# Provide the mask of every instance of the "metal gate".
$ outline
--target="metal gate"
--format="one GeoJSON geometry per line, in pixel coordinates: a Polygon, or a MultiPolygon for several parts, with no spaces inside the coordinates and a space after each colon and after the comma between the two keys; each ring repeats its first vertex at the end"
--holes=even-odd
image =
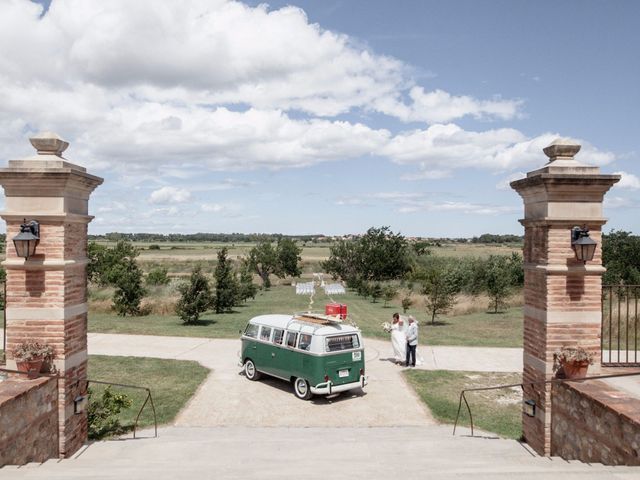
{"type": "Polygon", "coordinates": [[[640,298],[640,285],[611,285],[602,287],[602,365],[607,366],[640,366],[640,357],[638,332],[639,322],[638,310],[640,298]]]}

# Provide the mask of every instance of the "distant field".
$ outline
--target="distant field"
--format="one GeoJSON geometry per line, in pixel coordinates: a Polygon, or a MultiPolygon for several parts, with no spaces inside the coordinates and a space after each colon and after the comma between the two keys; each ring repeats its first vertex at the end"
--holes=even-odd
{"type": "Polygon", "coordinates": [[[522,253],[523,245],[521,244],[444,244],[440,247],[431,247],[430,250],[434,255],[440,256],[463,257],[487,257],[490,255],[509,255],[513,252],[522,253]]]}
{"type": "MultiPolygon", "coordinates": [[[[134,245],[140,249],[139,261],[145,270],[160,265],[167,267],[172,275],[179,275],[187,273],[197,264],[215,262],[219,251],[225,247],[229,250],[229,258],[236,259],[247,256],[250,249],[254,247],[255,243],[186,242],[185,242],[135,242],[134,245]],[[152,245],[157,245],[160,249],[148,249],[152,245]]],[[[429,247],[432,254],[437,256],[464,257],[486,257],[490,255],[509,255],[513,252],[522,252],[522,246],[515,244],[472,244],[444,244],[438,247],[429,247]]],[[[303,264],[303,271],[309,273],[319,270],[319,263],[329,258],[331,244],[312,244],[308,242],[301,245],[303,249],[301,256],[303,264]]],[[[96,242],[104,245],[113,246],[115,242],[96,242]]]]}

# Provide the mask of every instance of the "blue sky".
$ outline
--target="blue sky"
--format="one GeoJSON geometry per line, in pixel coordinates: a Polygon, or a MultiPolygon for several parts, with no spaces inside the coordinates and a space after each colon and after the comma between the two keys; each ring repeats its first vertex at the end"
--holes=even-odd
{"type": "Polygon", "coordinates": [[[459,237],[491,233],[520,233],[521,199],[506,186],[507,182],[547,162],[541,149],[558,135],[579,139],[584,147],[577,159],[600,165],[604,173],[621,172],[624,180],[607,195],[608,228],[640,231],[637,196],[640,191],[638,122],[640,70],[638,59],[640,4],[632,1],[525,2],[521,1],[310,1],[261,3],[194,0],[185,2],[54,0],[48,12],[28,0],[0,1],[0,139],[0,154],[7,159],[31,154],[27,137],[40,130],[54,130],[72,143],[65,156],[106,179],[92,198],[93,234],[113,231],[208,232],[356,233],[374,225],[387,225],[407,235],[459,237]]]}

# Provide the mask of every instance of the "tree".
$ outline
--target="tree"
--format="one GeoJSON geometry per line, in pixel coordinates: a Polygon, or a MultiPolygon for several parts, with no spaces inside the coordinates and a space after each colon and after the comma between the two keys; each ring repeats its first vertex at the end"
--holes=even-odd
{"type": "Polygon", "coordinates": [[[218,261],[215,270],[216,287],[213,305],[217,314],[231,311],[233,307],[236,303],[239,292],[239,288],[231,263],[227,257],[228,251],[225,246],[218,252],[217,259],[218,261]]]}
{"type": "Polygon", "coordinates": [[[120,316],[137,315],[141,314],[140,304],[145,292],[142,284],[143,274],[136,261],[139,251],[129,241],[119,240],[114,247],[110,248],[91,242],[88,247],[89,263],[87,269],[89,279],[101,286],[114,286],[113,307],[120,316]]]}
{"type": "Polygon", "coordinates": [[[408,309],[413,305],[413,301],[409,293],[408,292],[406,296],[402,298],[402,305],[403,313],[407,314],[408,309]]]}
{"type": "Polygon", "coordinates": [[[636,285],[640,284],[640,236],[633,235],[629,232],[623,231],[613,231],[609,234],[603,235],[602,242],[602,251],[603,263],[607,270],[603,277],[603,283],[607,285],[616,285],[621,284],[632,285],[636,285]]]}
{"type": "Polygon", "coordinates": [[[253,282],[253,277],[252,270],[250,266],[245,259],[242,263],[240,270],[240,275],[239,296],[238,294],[239,301],[245,301],[250,298],[254,299],[256,295],[258,288],[253,282]]]}
{"type": "Polygon", "coordinates": [[[192,272],[189,281],[180,285],[179,290],[182,295],[176,305],[176,312],[185,324],[192,323],[198,321],[201,314],[209,309],[213,303],[213,298],[210,285],[208,280],[201,270],[201,266],[196,266],[192,272]]]}
{"type": "Polygon", "coordinates": [[[300,277],[302,272],[300,266],[302,248],[298,247],[294,240],[287,238],[283,238],[278,241],[276,249],[277,253],[277,269],[276,274],[282,278],[287,275],[294,277],[300,277]]]}
{"type": "Polygon", "coordinates": [[[262,280],[262,286],[266,289],[270,288],[271,284],[269,276],[276,273],[278,270],[278,255],[276,250],[269,241],[262,241],[250,250],[249,253],[248,261],[254,271],[259,275],[262,280]]]}
{"type": "Polygon", "coordinates": [[[348,240],[342,240],[330,248],[330,255],[329,259],[321,263],[323,270],[337,278],[342,278],[350,285],[357,289],[358,284],[362,281],[361,275],[360,258],[360,250],[358,241],[348,240]]]}
{"type": "Polygon", "coordinates": [[[489,307],[495,314],[506,305],[506,299],[512,294],[513,274],[513,269],[508,257],[492,255],[487,260],[484,274],[486,291],[490,299],[489,307]]]}
{"type": "Polygon", "coordinates": [[[410,269],[407,240],[401,235],[393,233],[387,226],[379,228],[370,228],[359,240],[359,258],[361,266],[361,276],[369,280],[380,281],[398,279],[404,276],[410,269]]]}
{"type": "Polygon", "coordinates": [[[113,296],[113,307],[119,316],[127,316],[125,315],[137,316],[141,314],[140,303],[146,292],[142,284],[143,280],[143,273],[134,260],[114,266],[109,273],[112,277],[111,284],[116,286],[113,296]]]}
{"type": "Polygon", "coordinates": [[[376,303],[377,299],[381,297],[383,293],[382,286],[377,282],[372,285],[370,289],[369,294],[372,298],[372,303],[376,303]]]}
{"type": "Polygon", "coordinates": [[[378,228],[372,227],[362,236],[354,240],[342,240],[330,248],[330,255],[328,260],[322,263],[322,268],[328,273],[342,278],[348,282],[355,278],[359,278],[366,281],[384,281],[402,278],[411,268],[411,258],[407,241],[402,235],[393,233],[387,226],[378,228]]]}
{"type": "Polygon", "coordinates": [[[102,286],[107,286],[106,276],[107,264],[105,257],[107,252],[107,247],[93,242],[88,243],[87,255],[88,259],[87,272],[88,280],[102,286]]]}
{"type": "Polygon", "coordinates": [[[372,290],[372,286],[369,282],[365,281],[360,281],[357,285],[356,290],[358,295],[365,298],[365,299],[369,296],[370,296],[372,290]]]}
{"type": "Polygon", "coordinates": [[[170,278],[168,276],[168,269],[165,267],[156,267],[151,269],[147,275],[146,280],[147,285],[166,285],[170,282],[170,278]]]}
{"type": "Polygon", "coordinates": [[[397,288],[391,284],[387,284],[383,289],[382,294],[384,302],[384,307],[387,307],[387,304],[393,300],[397,293],[397,288]]]}
{"type": "Polygon", "coordinates": [[[459,272],[450,263],[443,260],[433,258],[425,264],[416,272],[415,277],[422,285],[422,292],[426,297],[426,304],[427,312],[431,319],[431,323],[435,324],[436,316],[446,313],[455,305],[457,295],[460,290],[459,272]]]}

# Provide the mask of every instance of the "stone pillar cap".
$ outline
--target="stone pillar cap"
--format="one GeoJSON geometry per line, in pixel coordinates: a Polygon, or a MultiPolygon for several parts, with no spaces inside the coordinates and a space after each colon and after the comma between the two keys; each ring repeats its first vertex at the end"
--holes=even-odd
{"type": "Polygon", "coordinates": [[[549,158],[551,163],[552,162],[559,159],[572,159],[580,150],[582,146],[567,138],[556,138],[553,142],[543,149],[543,151],[549,158]]]}
{"type": "Polygon", "coordinates": [[[63,152],[68,148],[69,143],[61,138],[60,136],[52,132],[42,132],[29,139],[32,145],[37,151],[39,155],[55,155],[61,157],[63,152]]]}

